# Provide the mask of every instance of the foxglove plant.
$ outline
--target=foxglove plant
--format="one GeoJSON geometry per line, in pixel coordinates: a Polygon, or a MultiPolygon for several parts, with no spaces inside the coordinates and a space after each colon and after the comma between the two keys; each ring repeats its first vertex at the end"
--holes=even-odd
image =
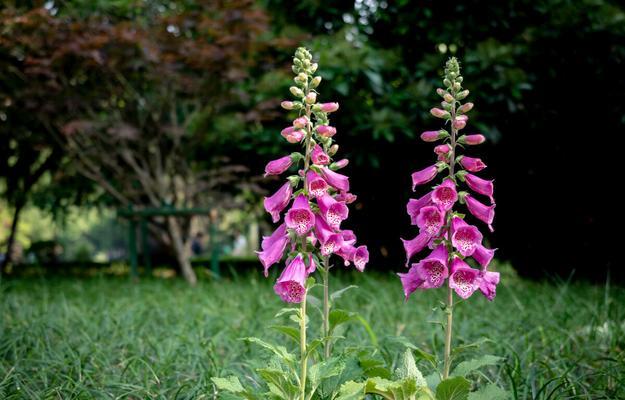
{"type": "Polygon", "coordinates": [[[486,224],[491,232],[494,215],[493,181],[473,175],[487,167],[480,159],[459,154],[460,149],[482,143],[486,139],[480,134],[460,135],[469,120],[467,114],[473,107],[473,103],[463,101],[470,92],[462,88],[463,78],[456,58],[450,58],[446,64],[443,83],[445,87],[436,90],[442,98],[441,108],[434,108],[430,111],[432,115],[445,121],[445,129],[423,132],[420,138],[426,142],[444,142],[434,147],[437,163],[412,174],[412,188],[432,182],[443,171],[447,171],[440,184],[418,199],[410,199],[407,205],[407,211],[411,219],[411,223],[419,228],[419,234],[412,240],[403,240],[408,265],[413,257],[425,249],[430,249],[430,254],[416,263],[411,264],[408,272],[399,274],[406,299],[417,289],[424,290],[447,286],[445,345],[442,379],[447,379],[450,373],[454,293],[465,300],[478,290],[489,300],[494,300],[500,273],[488,270],[495,250],[484,247],[482,234],[477,227],[464,222],[464,216],[456,211],[458,203],[463,204],[474,217],[486,224]],[[470,257],[481,267],[477,269],[466,262],[470,257]],[[458,191],[460,184],[465,184],[470,191],[458,191]]]}

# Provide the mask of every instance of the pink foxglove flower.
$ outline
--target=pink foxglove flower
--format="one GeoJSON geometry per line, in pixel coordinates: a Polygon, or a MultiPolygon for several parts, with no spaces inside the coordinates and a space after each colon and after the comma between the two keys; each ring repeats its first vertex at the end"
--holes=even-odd
{"type": "Polygon", "coordinates": [[[285,156],[278,159],[271,161],[267,164],[265,168],[265,172],[264,176],[266,177],[270,175],[279,175],[286,171],[292,164],[292,160],[291,156],[285,156]]]}
{"type": "Polygon", "coordinates": [[[440,231],[444,223],[444,213],[436,206],[426,206],[421,209],[416,219],[417,225],[420,229],[420,231],[426,233],[429,237],[433,237],[437,235],[440,231]]]}
{"type": "Polygon", "coordinates": [[[487,268],[494,256],[496,249],[489,249],[480,244],[475,249],[474,253],[472,254],[472,258],[478,262],[483,269],[487,268]]]}
{"type": "Polygon", "coordinates": [[[345,167],[349,164],[349,160],[347,159],[342,159],[340,160],[335,162],[330,165],[330,169],[336,171],[336,170],[341,169],[345,167]]]}
{"type": "Polygon", "coordinates": [[[356,201],[357,200],[357,196],[351,193],[345,192],[340,192],[340,193],[336,195],[335,199],[338,201],[344,202],[346,204],[350,204],[356,201]]]}
{"type": "Polygon", "coordinates": [[[463,136],[458,139],[458,143],[462,144],[473,145],[478,145],[484,143],[485,139],[484,135],[478,134],[474,134],[470,135],[467,135],[463,136]]]}
{"type": "Polygon", "coordinates": [[[307,117],[299,117],[293,121],[293,127],[295,127],[295,129],[302,129],[307,127],[309,123],[309,121],[307,117]]]}
{"type": "Polygon", "coordinates": [[[280,261],[286,248],[288,242],[288,238],[285,225],[281,224],[271,236],[263,238],[261,247],[263,251],[257,252],[259,258],[264,268],[264,275],[268,277],[268,269],[274,264],[280,261]]]}
{"type": "Polygon", "coordinates": [[[414,264],[407,273],[399,273],[397,274],[400,278],[402,285],[406,302],[411,294],[419,288],[423,283],[423,281],[419,275],[416,268],[416,264],[414,264]]]}
{"type": "Polygon", "coordinates": [[[277,222],[280,218],[280,214],[288,204],[290,201],[292,193],[292,189],[290,183],[286,182],[274,195],[265,198],[264,203],[264,208],[272,217],[273,223],[277,222]]]}
{"type": "Polygon", "coordinates": [[[343,236],[341,233],[337,233],[332,230],[323,217],[318,215],[315,219],[315,235],[321,241],[320,251],[323,256],[328,256],[333,253],[339,250],[343,245],[343,236]]]}
{"type": "Polygon", "coordinates": [[[470,189],[471,189],[477,193],[490,197],[491,203],[494,203],[493,194],[493,180],[486,180],[469,173],[467,173],[465,177],[466,182],[470,189]]]}
{"type": "Polygon", "coordinates": [[[470,172],[478,172],[486,168],[486,166],[481,159],[466,156],[462,156],[460,160],[460,163],[462,167],[466,170],[470,172]]]}
{"type": "Polygon", "coordinates": [[[336,128],[329,126],[324,125],[320,125],[316,127],[316,132],[321,136],[326,138],[330,138],[334,136],[336,133],[336,128]]]}
{"type": "Polygon", "coordinates": [[[298,254],[283,271],[274,286],[274,290],[280,297],[284,301],[290,303],[300,303],[302,300],[306,291],[305,283],[307,278],[307,268],[304,262],[301,254],[298,254]]]}
{"type": "Polygon", "coordinates": [[[412,256],[424,249],[428,244],[430,242],[431,236],[424,232],[421,232],[414,238],[410,240],[401,239],[403,243],[406,254],[406,264],[407,266],[412,256]]]}
{"type": "Polygon", "coordinates": [[[335,229],[339,229],[340,225],[343,220],[347,219],[349,212],[348,208],[344,203],[337,201],[331,196],[326,194],[318,198],[318,203],[319,209],[331,228],[335,229]]]}
{"type": "Polygon", "coordinates": [[[423,141],[428,142],[434,142],[439,140],[447,136],[448,136],[447,132],[443,130],[440,130],[436,131],[426,131],[421,134],[420,137],[423,141]]]}
{"type": "Polygon", "coordinates": [[[420,211],[423,207],[433,204],[432,197],[432,191],[417,199],[409,199],[409,202],[407,204],[407,212],[411,219],[411,225],[417,225],[417,218],[420,211]]]}
{"type": "Polygon", "coordinates": [[[299,195],[295,200],[291,208],[287,213],[285,217],[285,222],[287,227],[294,230],[299,236],[302,236],[309,232],[314,225],[315,218],[310,208],[309,200],[303,195],[299,195]]]}
{"type": "Polygon", "coordinates": [[[412,179],[412,186],[414,191],[417,185],[421,185],[431,181],[435,178],[438,173],[437,165],[432,165],[424,169],[416,172],[411,175],[412,179]]]}
{"type": "Polygon", "coordinates": [[[478,287],[478,280],[480,272],[477,270],[472,268],[462,260],[459,258],[455,257],[451,264],[451,274],[449,278],[449,285],[461,298],[466,299],[472,295],[478,287]]]}
{"type": "Polygon", "coordinates": [[[329,113],[337,111],[339,108],[339,103],[335,102],[331,102],[327,103],[322,103],[318,105],[319,109],[324,112],[329,113]]]}
{"type": "Polygon", "coordinates": [[[352,260],[356,269],[363,273],[365,267],[369,260],[369,253],[367,247],[362,245],[357,247],[352,260]]]}
{"type": "Polygon", "coordinates": [[[441,144],[443,145],[439,145],[434,148],[434,152],[438,155],[437,159],[439,160],[437,161],[446,161],[449,153],[451,150],[451,146],[448,144],[441,144]]]}
{"type": "Polygon", "coordinates": [[[349,190],[349,178],[346,176],[333,171],[326,167],[321,167],[321,174],[328,184],[337,189],[341,191],[348,192],[349,190]]]}
{"type": "Polygon", "coordinates": [[[433,190],[432,195],[432,202],[445,211],[450,211],[458,199],[458,195],[456,190],[456,186],[453,180],[449,179],[445,179],[442,183],[433,190]]]}
{"type": "Polygon", "coordinates": [[[478,279],[478,286],[483,295],[490,301],[494,300],[496,293],[496,286],[498,285],[500,278],[500,273],[484,270],[480,272],[478,279]]]}
{"type": "Polygon", "coordinates": [[[461,219],[455,216],[452,220],[452,245],[463,257],[471,256],[474,252],[477,246],[481,244],[483,236],[475,226],[469,225],[461,219]]]}
{"type": "Polygon", "coordinates": [[[311,159],[314,164],[319,165],[328,165],[330,161],[329,157],[318,144],[316,144],[313,149],[311,155],[311,159]]]}
{"type": "Polygon", "coordinates": [[[444,244],[440,244],[432,251],[430,255],[416,264],[412,264],[414,269],[415,267],[418,275],[422,281],[421,287],[425,289],[436,288],[442,286],[448,276],[448,270],[447,266],[448,260],[448,253],[444,244]]]}
{"type": "Polygon", "coordinates": [[[326,194],[329,187],[325,180],[312,170],[309,170],[306,175],[306,181],[308,186],[308,190],[309,194],[313,197],[318,198],[326,194]]]}
{"type": "Polygon", "coordinates": [[[298,143],[302,141],[304,137],[304,131],[296,129],[296,128],[291,126],[286,128],[281,131],[281,135],[290,143],[298,143]]]}
{"type": "Polygon", "coordinates": [[[492,224],[494,219],[495,214],[494,210],[496,206],[495,203],[489,206],[485,205],[474,198],[474,197],[467,193],[464,197],[465,202],[470,213],[481,221],[487,224],[490,231],[493,232],[492,224]]]}

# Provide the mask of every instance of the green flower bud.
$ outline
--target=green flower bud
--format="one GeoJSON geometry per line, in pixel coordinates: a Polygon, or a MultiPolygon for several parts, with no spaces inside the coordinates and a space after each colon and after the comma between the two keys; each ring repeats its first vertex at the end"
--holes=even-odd
{"type": "Polygon", "coordinates": [[[450,93],[445,93],[443,97],[446,102],[449,103],[453,103],[455,99],[454,98],[450,93]]]}
{"type": "Polygon", "coordinates": [[[321,76],[315,76],[311,82],[311,88],[315,88],[318,87],[322,79],[321,76]]]}
{"type": "Polygon", "coordinates": [[[294,86],[293,86],[289,88],[289,89],[292,94],[297,97],[303,97],[304,95],[303,91],[301,89],[294,86]]]}
{"type": "Polygon", "coordinates": [[[335,144],[331,146],[327,152],[327,154],[331,157],[335,155],[338,151],[339,147],[338,144],[335,144]]]}
{"type": "Polygon", "coordinates": [[[464,90],[456,94],[456,100],[462,100],[468,96],[469,94],[469,90],[464,90]]]}

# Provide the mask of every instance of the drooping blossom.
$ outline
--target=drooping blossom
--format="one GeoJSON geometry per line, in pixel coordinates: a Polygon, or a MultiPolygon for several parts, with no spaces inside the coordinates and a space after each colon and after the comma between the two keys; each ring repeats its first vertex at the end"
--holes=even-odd
{"type": "Polygon", "coordinates": [[[280,214],[288,204],[290,201],[292,193],[292,189],[291,184],[288,182],[281,186],[280,188],[276,193],[269,197],[265,197],[264,202],[264,208],[272,217],[273,223],[278,222],[280,218],[280,214]]]}
{"type": "Polygon", "coordinates": [[[296,127],[291,126],[286,128],[281,131],[281,135],[290,143],[297,143],[301,142],[304,137],[305,136],[304,131],[294,128],[296,127]]]}
{"type": "Polygon", "coordinates": [[[422,170],[412,173],[411,178],[412,176],[412,187],[414,192],[416,186],[424,184],[430,181],[435,178],[438,172],[436,165],[432,165],[427,167],[422,170]]]}
{"type": "Polygon", "coordinates": [[[451,150],[451,146],[448,144],[441,144],[443,145],[439,145],[434,148],[434,153],[438,155],[437,160],[440,161],[444,161],[447,159],[448,155],[451,150]]]}
{"type": "Polygon", "coordinates": [[[349,178],[346,176],[333,171],[326,167],[322,167],[320,170],[323,177],[329,185],[341,191],[348,192],[349,190],[349,178]]]}
{"type": "Polygon", "coordinates": [[[302,236],[309,232],[312,227],[314,226],[315,218],[310,208],[309,200],[303,195],[298,195],[291,208],[287,213],[285,217],[285,222],[287,227],[294,230],[299,236],[302,236]]]}
{"type": "Polygon", "coordinates": [[[330,138],[334,136],[336,133],[336,128],[329,126],[324,125],[320,125],[316,127],[316,132],[321,136],[326,138],[330,138]]]}
{"type": "Polygon", "coordinates": [[[464,169],[470,172],[477,172],[481,171],[486,168],[486,166],[481,159],[466,156],[462,156],[460,160],[460,163],[464,169]]]}
{"type": "Polygon", "coordinates": [[[347,218],[349,211],[345,203],[337,201],[331,196],[326,194],[317,198],[319,209],[331,228],[335,229],[339,229],[341,222],[347,218]]]}
{"type": "Polygon", "coordinates": [[[311,155],[311,159],[314,164],[319,165],[328,165],[330,161],[329,157],[317,143],[313,148],[311,155]]]}
{"type": "Polygon", "coordinates": [[[279,175],[286,171],[292,164],[292,156],[285,156],[278,159],[271,161],[267,164],[265,168],[265,172],[264,176],[266,177],[270,175],[279,175]]]}
{"type": "Polygon", "coordinates": [[[311,196],[317,198],[322,196],[326,194],[329,187],[326,181],[322,178],[315,172],[313,170],[309,170],[306,174],[306,180],[308,187],[308,191],[311,196]]]}
{"type": "Polygon", "coordinates": [[[495,214],[494,210],[496,206],[495,204],[488,206],[480,202],[471,195],[467,193],[464,197],[465,202],[470,213],[481,221],[487,224],[490,231],[493,232],[492,224],[494,219],[495,214]]]}
{"type": "Polygon", "coordinates": [[[420,287],[424,289],[436,288],[442,286],[448,276],[448,270],[447,266],[448,260],[448,253],[444,244],[439,244],[431,253],[431,254],[412,267],[416,269],[417,274],[422,282],[420,287]]]}
{"type": "Polygon", "coordinates": [[[420,229],[420,231],[426,233],[429,237],[433,237],[437,235],[440,231],[444,223],[444,213],[436,206],[424,206],[420,211],[416,219],[417,225],[420,229]]]}
{"type": "Polygon", "coordinates": [[[418,273],[415,265],[409,269],[407,273],[400,273],[396,274],[400,277],[406,301],[408,300],[409,296],[421,286],[423,282],[418,273]]]}
{"type": "Polygon", "coordinates": [[[478,286],[483,295],[490,301],[492,301],[496,295],[496,288],[499,282],[500,278],[500,273],[484,270],[479,273],[478,280],[478,286]]]}
{"type": "Polygon", "coordinates": [[[274,290],[280,297],[284,301],[290,303],[300,303],[303,299],[306,289],[305,284],[307,277],[306,266],[303,260],[302,254],[298,254],[288,265],[283,271],[274,286],[274,290]]]}
{"type": "Polygon", "coordinates": [[[403,243],[406,254],[406,264],[407,266],[412,256],[416,254],[425,248],[428,244],[431,238],[431,236],[424,232],[420,232],[416,237],[410,240],[401,239],[403,243]]]}
{"type": "Polygon", "coordinates": [[[324,103],[318,104],[320,110],[324,112],[329,113],[337,111],[339,108],[339,103],[335,102],[327,102],[329,103],[324,103]]]}
{"type": "Polygon", "coordinates": [[[260,260],[264,268],[264,275],[268,277],[268,269],[274,264],[280,261],[286,248],[289,239],[286,230],[285,224],[281,224],[274,232],[272,235],[263,238],[261,246],[262,251],[257,252],[260,260]]]}
{"type": "Polygon", "coordinates": [[[318,215],[315,219],[315,233],[316,237],[320,240],[321,244],[320,251],[323,256],[327,256],[339,250],[343,244],[343,235],[332,230],[323,217],[318,215]]]}
{"type": "Polygon", "coordinates": [[[477,247],[477,246],[481,244],[483,236],[476,227],[468,224],[458,217],[454,217],[452,220],[452,244],[461,255],[466,257],[472,255],[477,247]]]}
{"type": "Polygon", "coordinates": [[[472,295],[478,287],[478,283],[479,271],[471,267],[461,259],[455,256],[451,263],[451,274],[449,278],[449,285],[461,298],[466,299],[472,295]]]}
{"type": "Polygon", "coordinates": [[[492,203],[494,203],[493,194],[493,180],[486,180],[479,177],[468,172],[465,176],[465,180],[468,187],[477,193],[488,196],[492,203]]]}
{"type": "Polygon", "coordinates": [[[369,253],[367,247],[362,245],[357,247],[352,260],[356,269],[363,273],[365,267],[369,260],[369,253]]]}
{"type": "Polygon", "coordinates": [[[411,225],[417,225],[417,218],[420,211],[423,207],[427,206],[432,204],[432,191],[417,199],[409,199],[407,206],[407,212],[411,219],[411,225]]]}
{"type": "Polygon", "coordinates": [[[293,126],[297,129],[301,129],[306,128],[309,123],[309,121],[307,117],[303,116],[298,118],[293,121],[293,126]]]}
{"type": "Polygon", "coordinates": [[[433,190],[431,198],[432,198],[432,202],[445,211],[449,211],[454,205],[458,199],[458,195],[456,189],[456,185],[453,180],[448,178],[446,179],[439,185],[433,190]]]}
{"type": "Polygon", "coordinates": [[[475,249],[474,253],[472,254],[472,258],[477,261],[479,265],[483,268],[487,268],[494,256],[496,249],[489,249],[480,244],[475,249]]]}

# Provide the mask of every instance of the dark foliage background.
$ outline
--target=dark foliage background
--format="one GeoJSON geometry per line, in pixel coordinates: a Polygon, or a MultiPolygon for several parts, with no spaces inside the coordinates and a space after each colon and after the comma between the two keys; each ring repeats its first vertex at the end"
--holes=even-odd
{"type": "MultiPolygon", "coordinates": [[[[201,121],[206,152],[189,156],[201,159],[216,152],[249,166],[251,171],[261,171],[265,162],[290,148],[280,141],[279,132],[290,120],[276,105],[288,92],[290,76],[288,65],[293,48],[301,41],[312,49],[322,68],[321,100],[341,102],[341,110],[332,119],[339,130],[338,141],[353,163],[346,169],[359,200],[349,222],[370,248],[372,267],[398,269],[404,264],[400,238],[415,235],[404,209],[410,195],[410,173],[433,162],[432,146],[418,141],[420,131],[438,128],[438,122],[427,113],[439,101],[434,91],[440,80],[443,63],[451,54],[461,58],[466,85],[476,106],[467,130],[485,134],[490,141],[477,152],[490,166],[484,173],[496,179],[497,214],[494,235],[488,235],[492,245],[499,248],[499,256],[512,261],[515,268],[527,275],[540,276],[546,271],[603,280],[609,270],[613,277],[624,278],[624,272],[617,260],[619,216],[619,159],[617,143],[625,123],[625,76],[625,8],[621,2],[604,0],[554,0],[501,2],[375,1],[360,0],[343,2],[261,0],[243,4],[264,14],[268,22],[256,39],[263,45],[246,56],[246,70],[228,91],[238,98],[201,121]]],[[[201,7],[202,0],[157,1],[147,4],[129,1],[107,2],[69,1],[52,3],[56,18],[72,18],[88,22],[106,18],[140,24],[151,15],[171,15],[201,7]]],[[[55,156],[54,169],[63,165],[56,146],[50,141],[55,156]]],[[[44,3],[19,4],[25,12],[44,3]]],[[[274,190],[277,183],[269,181],[265,189],[274,190]]],[[[3,44],[10,54],[10,43],[3,44]]]]}

